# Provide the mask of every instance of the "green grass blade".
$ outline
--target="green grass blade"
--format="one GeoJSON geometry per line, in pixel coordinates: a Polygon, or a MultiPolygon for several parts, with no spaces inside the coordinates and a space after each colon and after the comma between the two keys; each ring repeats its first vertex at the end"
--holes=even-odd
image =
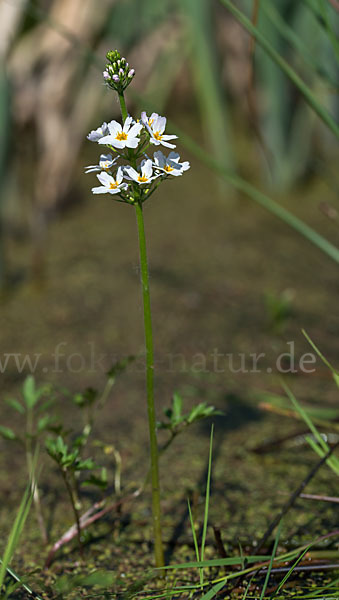
{"type": "Polygon", "coordinates": [[[196,91],[196,96],[199,106],[204,133],[211,151],[217,157],[221,157],[225,165],[229,167],[233,165],[233,154],[229,132],[230,128],[226,103],[220,83],[220,77],[217,70],[218,58],[218,52],[212,20],[213,9],[210,0],[181,0],[179,4],[187,25],[187,35],[191,48],[191,61],[196,91]]]}
{"type": "Polygon", "coordinates": [[[295,85],[303,96],[307,102],[319,117],[323,121],[336,137],[339,137],[339,126],[330,114],[319,102],[311,90],[288,63],[283,59],[266,38],[236,6],[229,0],[220,0],[221,3],[228,8],[231,13],[248,32],[256,39],[258,43],[278,66],[295,85]]]}
{"type": "Polygon", "coordinates": [[[320,358],[324,364],[328,367],[335,376],[339,375],[339,371],[335,369],[322,353],[304,329],[302,329],[302,332],[304,336],[313,349],[320,358]]]}
{"type": "Polygon", "coordinates": [[[309,66],[317,75],[325,80],[333,87],[338,89],[339,87],[338,82],[324,67],[316,61],[312,53],[308,48],[302,38],[293,28],[281,15],[274,4],[270,2],[265,1],[261,3],[261,11],[266,14],[271,23],[279,32],[282,38],[290,44],[299,54],[302,58],[305,64],[309,66]]]}
{"type": "Polygon", "coordinates": [[[323,252],[339,265],[339,249],[309,226],[271,198],[263,193],[254,186],[233,172],[227,169],[215,160],[188,135],[174,125],[173,128],[180,137],[182,145],[207,166],[221,176],[237,190],[246,195],[262,207],[270,212],[291,227],[323,252]]]}
{"type": "Polygon", "coordinates": [[[202,562],[204,559],[204,555],[206,539],[208,522],[209,507],[210,493],[211,471],[212,465],[212,454],[213,442],[214,426],[212,423],[210,438],[209,453],[208,468],[206,488],[204,519],[202,537],[201,550],[200,557],[202,562]]]}
{"type": "Polygon", "coordinates": [[[210,600],[216,596],[221,589],[225,586],[226,582],[226,580],[223,580],[214,585],[207,593],[202,596],[200,600],[210,600]]]}
{"type": "Polygon", "coordinates": [[[275,539],[271,557],[264,584],[261,592],[260,599],[261,600],[263,600],[267,587],[270,577],[278,545],[280,537],[282,525],[282,519],[279,524],[279,525],[275,539]]]}
{"type": "MultiPolygon", "coordinates": [[[[326,451],[319,447],[319,445],[309,436],[305,436],[305,439],[314,451],[320,458],[324,458],[324,457],[327,453],[326,451]]],[[[336,475],[339,475],[339,461],[335,456],[331,456],[326,460],[327,464],[333,471],[336,475]]]]}
{"type": "MultiPolygon", "coordinates": [[[[317,429],[307,413],[298,402],[294,395],[288,386],[282,381],[282,385],[285,391],[296,410],[300,415],[303,419],[313,434],[319,445],[314,444],[314,441],[309,438],[307,440],[310,445],[315,452],[322,458],[325,454],[329,452],[329,447],[317,429]],[[322,454],[320,451],[321,448],[322,454]]],[[[326,460],[326,464],[338,475],[337,464],[337,459],[332,456],[326,460]]]]}
{"type": "MultiPolygon", "coordinates": [[[[198,563],[200,559],[198,542],[196,533],[195,528],[195,526],[193,518],[190,503],[188,499],[188,507],[190,522],[192,533],[195,551],[195,552],[197,560],[198,563]]],[[[200,576],[200,580],[201,578],[201,571],[199,569],[200,576]]]]}
{"type": "Polygon", "coordinates": [[[218,567],[233,566],[238,565],[242,566],[245,557],[247,564],[258,563],[256,562],[266,561],[270,559],[270,555],[252,555],[243,557],[237,556],[226,558],[204,560],[203,561],[180,563],[163,567],[166,569],[200,568],[200,567],[209,568],[218,567]]]}
{"type": "Polygon", "coordinates": [[[308,551],[312,545],[311,543],[301,554],[296,560],[293,564],[280,583],[277,588],[270,597],[272,599],[277,595],[291,575],[296,567],[300,562],[308,551]]]}
{"type": "Polygon", "coordinates": [[[249,590],[253,580],[253,578],[252,576],[250,580],[249,580],[243,596],[242,599],[242,600],[246,600],[246,599],[248,595],[249,590]]]}
{"type": "Polygon", "coordinates": [[[307,413],[302,407],[299,403],[294,395],[290,389],[284,381],[282,381],[282,386],[287,395],[297,412],[298,412],[305,422],[325,452],[328,452],[329,449],[326,443],[320,434],[307,413]]]}
{"type": "Polygon", "coordinates": [[[1,590],[7,573],[9,574],[13,580],[20,582],[25,590],[32,594],[33,593],[9,567],[9,564],[12,558],[18,544],[20,536],[24,527],[32,502],[32,495],[31,486],[29,485],[26,489],[19,508],[17,515],[10,533],[8,539],[3,557],[0,561],[0,590],[1,590]]]}
{"type": "Polygon", "coordinates": [[[332,23],[328,13],[328,9],[332,11],[332,7],[329,7],[327,2],[323,0],[318,0],[319,10],[325,24],[326,29],[328,37],[332,45],[335,56],[338,63],[339,63],[339,42],[336,35],[334,28],[332,27],[332,23]]]}

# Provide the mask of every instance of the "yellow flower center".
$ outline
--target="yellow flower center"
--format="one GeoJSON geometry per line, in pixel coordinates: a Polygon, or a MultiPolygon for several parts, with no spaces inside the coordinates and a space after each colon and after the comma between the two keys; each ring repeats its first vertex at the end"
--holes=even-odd
{"type": "Polygon", "coordinates": [[[161,136],[160,132],[156,131],[158,132],[154,132],[154,134],[153,134],[155,139],[159,141],[162,139],[162,134],[161,136]]]}
{"type": "Polygon", "coordinates": [[[164,169],[166,172],[170,172],[174,170],[171,166],[167,165],[164,167],[164,169]]]}
{"type": "Polygon", "coordinates": [[[108,169],[110,166],[110,162],[108,161],[104,161],[101,163],[101,167],[104,169],[108,169]]]}
{"type": "Polygon", "coordinates": [[[119,185],[115,182],[111,182],[113,183],[110,183],[110,189],[116,189],[118,186],[119,185]]]}
{"type": "Polygon", "coordinates": [[[149,125],[150,127],[153,123],[154,121],[155,120],[150,118],[149,121],[149,125]]]}
{"type": "Polygon", "coordinates": [[[148,182],[148,179],[149,178],[145,177],[145,175],[140,175],[138,176],[138,180],[140,183],[144,183],[148,182]]]}
{"type": "Polygon", "coordinates": [[[127,135],[126,133],[122,131],[123,132],[119,132],[116,137],[117,140],[122,141],[127,140],[127,135]]]}

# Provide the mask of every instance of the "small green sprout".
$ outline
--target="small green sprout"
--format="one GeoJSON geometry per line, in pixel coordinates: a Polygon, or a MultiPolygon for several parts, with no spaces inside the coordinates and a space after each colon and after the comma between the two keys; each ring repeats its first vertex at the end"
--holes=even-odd
{"type": "Polygon", "coordinates": [[[164,414],[167,420],[157,422],[157,429],[165,429],[169,431],[171,435],[170,439],[164,447],[166,449],[176,436],[189,426],[198,421],[210,417],[225,414],[211,405],[209,405],[205,402],[202,402],[195,406],[187,413],[183,413],[183,401],[181,396],[176,392],[174,392],[172,400],[172,406],[164,410],[164,414]]]}

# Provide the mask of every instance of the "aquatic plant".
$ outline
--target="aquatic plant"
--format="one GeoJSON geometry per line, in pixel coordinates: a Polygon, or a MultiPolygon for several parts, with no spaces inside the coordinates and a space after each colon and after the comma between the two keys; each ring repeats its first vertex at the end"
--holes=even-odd
{"type": "MultiPolygon", "coordinates": [[[[143,213],[143,205],[164,181],[181,175],[190,168],[189,161],[181,162],[179,153],[174,152],[176,135],[165,134],[167,119],[154,112],[150,116],[143,111],[140,118],[136,120],[128,114],[124,96],[124,92],[133,79],[135,72],[117,50],[106,53],[108,62],[102,76],[108,87],[117,93],[121,107],[122,124],[114,120],[108,123],[104,123],[97,129],[90,132],[88,139],[108,148],[113,154],[101,155],[98,164],[86,168],[87,172],[100,171],[97,176],[101,185],[91,189],[94,194],[111,194],[115,200],[131,205],[135,208],[139,241],[140,266],[143,302],[146,356],[146,379],[151,469],[153,530],[154,534],[155,562],[157,567],[163,567],[164,561],[161,521],[160,494],[156,413],[154,397],[154,357],[151,307],[146,242],[143,213]],[[166,157],[159,148],[149,158],[147,151],[161,147],[172,149],[166,157]]],[[[172,439],[176,434],[176,428],[185,421],[181,414],[181,404],[178,397],[174,397],[174,409],[167,413],[169,420],[168,427],[172,433],[172,439]]],[[[198,410],[196,417],[212,413],[204,406],[198,410]]],[[[194,414],[191,423],[195,419],[194,414]]]]}

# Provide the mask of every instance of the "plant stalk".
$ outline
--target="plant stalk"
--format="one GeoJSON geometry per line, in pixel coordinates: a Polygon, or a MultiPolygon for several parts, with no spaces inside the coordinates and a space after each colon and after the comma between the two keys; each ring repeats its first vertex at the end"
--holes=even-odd
{"type": "Polygon", "coordinates": [[[61,469],[62,474],[70,499],[75,519],[76,524],[77,536],[80,555],[83,559],[83,546],[81,538],[81,532],[80,517],[79,512],[77,508],[76,501],[72,488],[71,484],[68,478],[68,472],[63,469],[61,469]]]}
{"type": "Polygon", "coordinates": [[[27,413],[26,434],[26,458],[29,478],[31,482],[34,506],[35,508],[38,525],[43,542],[46,546],[48,543],[48,536],[41,505],[39,489],[34,470],[34,462],[32,445],[33,433],[33,418],[32,409],[28,409],[27,413]]]}
{"type": "Polygon", "coordinates": [[[149,429],[151,464],[152,502],[152,506],[156,567],[160,567],[164,566],[164,559],[161,524],[160,492],[158,458],[158,449],[156,429],[156,422],[154,396],[154,363],[153,340],[148,268],[146,244],[142,204],[138,202],[135,205],[139,239],[139,245],[142,289],[143,295],[144,319],[146,354],[146,374],[147,402],[149,429]]]}
{"type": "MultiPolygon", "coordinates": [[[[162,538],[160,496],[157,435],[156,430],[156,421],[154,397],[154,362],[153,339],[150,297],[146,242],[144,224],[142,204],[135,190],[135,206],[138,230],[141,276],[143,299],[146,355],[146,376],[147,404],[151,462],[150,469],[151,473],[152,495],[152,513],[153,521],[154,541],[155,563],[158,568],[164,566],[164,555],[162,538]]],[[[118,94],[121,110],[122,118],[124,122],[128,116],[127,109],[123,93],[118,94]]],[[[136,163],[135,158],[131,150],[129,150],[129,156],[132,164],[136,169],[136,163]]]]}

